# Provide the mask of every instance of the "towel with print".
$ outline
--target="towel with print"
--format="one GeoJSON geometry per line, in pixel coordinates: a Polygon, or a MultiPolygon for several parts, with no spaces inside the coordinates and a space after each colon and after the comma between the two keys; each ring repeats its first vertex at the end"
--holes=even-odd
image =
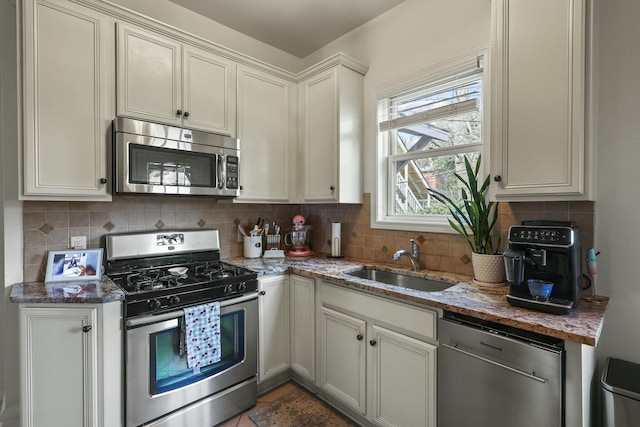
{"type": "Polygon", "coordinates": [[[220,305],[218,302],[190,307],[184,309],[185,315],[186,336],[185,339],[187,354],[187,366],[190,368],[202,368],[220,361],[221,357],[220,324],[220,305]]]}

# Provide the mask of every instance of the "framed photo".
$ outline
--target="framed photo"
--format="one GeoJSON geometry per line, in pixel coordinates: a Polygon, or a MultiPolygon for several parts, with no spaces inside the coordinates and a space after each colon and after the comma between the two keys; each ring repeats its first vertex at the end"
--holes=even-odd
{"type": "Polygon", "coordinates": [[[49,251],[45,280],[45,283],[58,282],[85,281],[99,281],[101,278],[103,249],[91,249],[75,250],[71,249],[63,251],[49,251]]]}

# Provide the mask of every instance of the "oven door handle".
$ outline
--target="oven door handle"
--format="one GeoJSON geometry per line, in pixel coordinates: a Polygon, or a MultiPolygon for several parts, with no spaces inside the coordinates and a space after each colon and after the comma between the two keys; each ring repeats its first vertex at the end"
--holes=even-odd
{"type": "MultiPolygon", "coordinates": [[[[184,316],[184,309],[174,311],[156,315],[145,316],[143,317],[126,320],[126,327],[136,327],[179,318],[184,316]]],[[[225,307],[257,299],[257,292],[243,295],[239,297],[227,300],[220,301],[220,308],[225,307]]]]}

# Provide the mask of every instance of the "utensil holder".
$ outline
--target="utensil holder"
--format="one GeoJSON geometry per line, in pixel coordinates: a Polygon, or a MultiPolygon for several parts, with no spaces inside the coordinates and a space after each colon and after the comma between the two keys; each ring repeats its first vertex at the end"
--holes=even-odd
{"type": "Polygon", "coordinates": [[[245,258],[258,258],[262,256],[262,236],[245,236],[244,239],[243,254],[245,258]]]}

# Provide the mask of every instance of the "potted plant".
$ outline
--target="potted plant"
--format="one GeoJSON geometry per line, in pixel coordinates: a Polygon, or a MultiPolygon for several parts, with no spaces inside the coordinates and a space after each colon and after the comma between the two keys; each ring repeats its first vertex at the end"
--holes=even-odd
{"type": "Polygon", "coordinates": [[[481,155],[473,168],[466,155],[464,159],[467,178],[463,178],[459,173],[453,173],[462,186],[461,192],[462,200],[457,202],[436,189],[428,189],[429,193],[448,208],[451,216],[448,220],[452,228],[466,239],[472,251],[472,262],[474,273],[474,279],[482,284],[489,284],[500,285],[504,283],[505,277],[504,263],[502,255],[497,254],[499,243],[494,246],[494,239],[493,230],[498,218],[498,202],[487,201],[486,193],[489,187],[490,179],[488,175],[481,184],[478,177],[481,161],[481,155]]]}

